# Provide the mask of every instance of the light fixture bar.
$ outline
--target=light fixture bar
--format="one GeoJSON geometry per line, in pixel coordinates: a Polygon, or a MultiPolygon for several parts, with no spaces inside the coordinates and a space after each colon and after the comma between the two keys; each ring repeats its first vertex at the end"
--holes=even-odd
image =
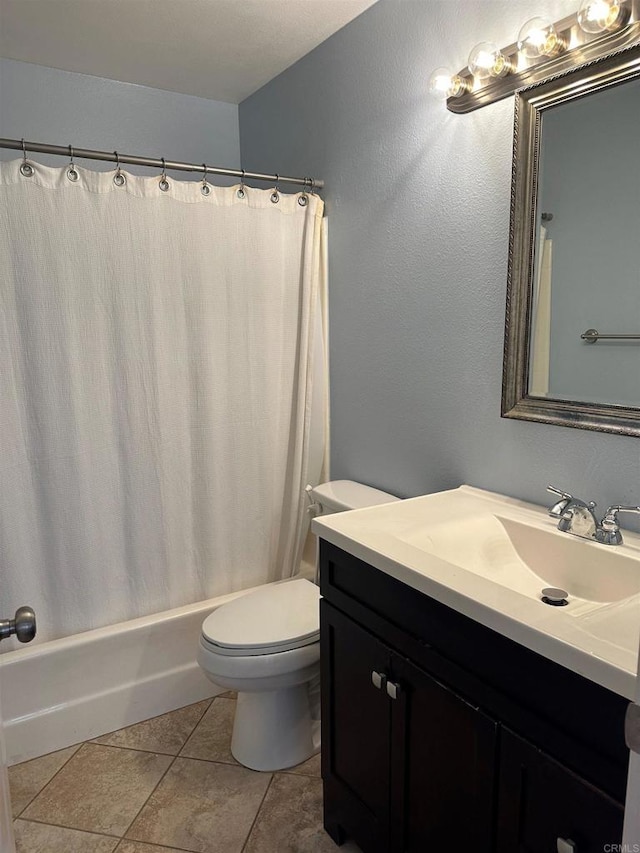
{"type": "Polygon", "coordinates": [[[457,97],[448,97],[446,101],[447,109],[458,114],[467,113],[505,98],[517,90],[565,72],[585,63],[599,59],[608,54],[640,42],[640,0],[623,0],[620,4],[623,9],[625,25],[614,31],[605,31],[596,35],[584,32],[580,27],[575,13],[553,23],[558,36],[566,42],[567,49],[552,57],[544,56],[525,65],[519,54],[517,42],[501,49],[501,53],[517,70],[503,77],[494,77],[476,82],[468,67],[461,69],[457,75],[469,89],[457,97]]]}

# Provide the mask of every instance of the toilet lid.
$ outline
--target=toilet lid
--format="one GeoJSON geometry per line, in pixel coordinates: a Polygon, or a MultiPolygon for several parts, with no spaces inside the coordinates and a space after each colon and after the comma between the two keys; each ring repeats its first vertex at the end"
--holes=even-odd
{"type": "Polygon", "coordinates": [[[298,579],[278,584],[272,584],[238,598],[220,607],[207,617],[202,626],[203,640],[227,654],[262,654],[293,649],[316,642],[319,637],[319,603],[320,595],[318,587],[306,579],[298,579]]]}

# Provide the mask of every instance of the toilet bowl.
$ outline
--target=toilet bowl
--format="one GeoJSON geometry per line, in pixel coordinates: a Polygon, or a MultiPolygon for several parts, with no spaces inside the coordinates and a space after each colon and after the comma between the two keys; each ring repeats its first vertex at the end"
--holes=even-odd
{"type": "Polygon", "coordinates": [[[232,754],[241,764],[256,770],[273,770],[301,763],[319,749],[319,712],[313,718],[308,686],[319,670],[319,589],[306,579],[296,579],[266,586],[214,611],[203,623],[197,661],[209,678],[218,685],[238,692],[231,748],[232,754]]]}
{"type": "MultiPolygon", "coordinates": [[[[278,770],[301,763],[320,749],[319,678],[320,645],[319,640],[319,589],[314,583],[301,577],[265,586],[220,607],[206,618],[203,624],[197,659],[200,666],[211,681],[224,688],[237,691],[238,697],[230,750],[238,762],[254,770],[278,770]]],[[[335,481],[309,490],[313,509],[318,514],[365,507],[397,500],[387,493],[350,481],[335,481]]]]}

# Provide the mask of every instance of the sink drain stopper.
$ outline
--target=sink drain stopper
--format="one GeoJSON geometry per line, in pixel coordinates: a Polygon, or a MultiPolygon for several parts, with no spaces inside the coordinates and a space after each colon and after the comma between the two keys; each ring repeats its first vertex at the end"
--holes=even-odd
{"type": "Polygon", "coordinates": [[[553,606],[565,606],[569,603],[567,599],[568,597],[568,592],[558,588],[544,588],[542,591],[542,601],[546,604],[553,606]]]}

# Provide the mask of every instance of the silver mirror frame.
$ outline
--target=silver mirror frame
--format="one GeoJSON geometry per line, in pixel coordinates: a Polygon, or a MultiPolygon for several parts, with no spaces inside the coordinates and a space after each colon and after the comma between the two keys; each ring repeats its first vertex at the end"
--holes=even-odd
{"type": "Polygon", "coordinates": [[[548,108],[640,76],[640,45],[635,32],[636,43],[615,52],[607,54],[548,80],[520,90],[515,95],[515,106],[510,228],[501,415],[505,417],[640,437],[640,400],[637,407],[602,404],[585,401],[572,401],[530,396],[528,392],[531,315],[535,245],[535,224],[537,220],[537,193],[542,115],[548,108]]]}

